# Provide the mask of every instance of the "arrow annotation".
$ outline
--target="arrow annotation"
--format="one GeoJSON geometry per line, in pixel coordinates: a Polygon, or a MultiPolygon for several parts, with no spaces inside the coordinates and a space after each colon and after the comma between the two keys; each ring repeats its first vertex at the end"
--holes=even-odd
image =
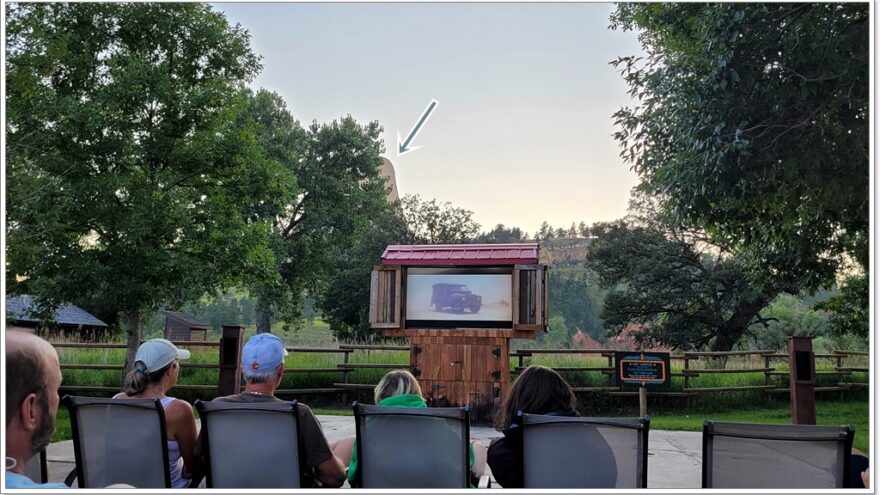
{"type": "Polygon", "coordinates": [[[398,156],[400,156],[411,151],[413,151],[421,147],[411,147],[409,146],[431,114],[438,104],[438,100],[432,99],[430,103],[423,113],[421,117],[409,134],[405,140],[402,140],[398,130],[398,156]]]}

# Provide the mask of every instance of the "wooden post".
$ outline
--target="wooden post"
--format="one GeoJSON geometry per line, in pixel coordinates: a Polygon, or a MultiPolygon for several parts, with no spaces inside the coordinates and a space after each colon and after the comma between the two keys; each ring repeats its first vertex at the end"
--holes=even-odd
{"type": "Polygon", "coordinates": [[[639,401],[640,417],[645,417],[647,414],[647,393],[646,388],[644,384],[639,387],[639,401]]]}
{"type": "MultiPolygon", "coordinates": [[[[347,385],[349,382],[349,375],[351,370],[348,368],[344,368],[343,375],[343,383],[347,385]]],[[[348,365],[350,361],[349,358],[350,353],[347,349],[343,354],[344,355],[343,362],[344,365],[348,365]]],[[[346,389],[342,392],[343,404],[348,404],[349,400],[348,394],[348,390],[346,389]]]]}
{"type": "Polygon", "coordinates": [[[815,359],[812,349],[812,337],[789,337],[788,341],[789,359],[789,380],[792,424],[807,424],[816,425],[815,394],[814,388],[815,382],[815,359]]]}
{"type": "Polygon", "coordinates": [[[218,396],[234,395],[240,393],[241,369],[240,370],[241,352],[244,327],[235,325],[236,326],[223,326],[219,350],[219,366],[218,389],[218,396]]]}
{"type": "MultiPolygon", "coordinates": [[[[610,374],[608,374],[608,387],[615,387],[616,383],[616,372],[613,372],[610,374]]],[[[607,367],[612,369],[614,371],[615,366],[614,363],[614,353],[607,355],[607,367]]]]}

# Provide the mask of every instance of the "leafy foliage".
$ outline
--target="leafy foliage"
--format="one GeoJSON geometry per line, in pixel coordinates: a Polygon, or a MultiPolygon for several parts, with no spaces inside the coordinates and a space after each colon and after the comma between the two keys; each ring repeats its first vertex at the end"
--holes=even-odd
{"type": "Polygon", "coordinates": [[[370,342],[379,337],[378,333],[369,329],[370,274],[373,266],[379,263],[381,254],[388,245],[402,242],[406,238],[408,230],[402,218],[393,206],[389,204],[389,208],[371,221],[371,228],[345,246],[339,246],[335,249],[336,261],[334,268],[329,271],[321,286],[317,300],[318,307],[337,339],[345,341],[370,342]]]}
{"type": "Polygon", "coordinates": [[[868,267],[869,209],[869,8],[868,4],[817,3],[621,3],[612,17],[612,28],[638,31],[646,57],[622,57],[615,62],[639,105],[615,113],[620,153],[641,179],[641,189],[662,198],[675,218],[705,230],[713,241],[736,251],[754,280],[781,280],[811,289],[830,284],[844,252],[868,267]]]}
{"type": "Polygon", "coordinates": [[[849,334],[862,339],[867,339],[869,335],[869,280],[867,274],[854,275],[846,279],[839,292],[826,301],[816,305],[817,309],[825,310],[831,313],[830,325],[832,333],[838,337],[849,334]]]}
{"type": "Polygon", "coordinates": [[[760,311],[770,303],[781,290],[774,285],[758,286],[749,281],[738,259],[717,246],[713,246],[701,232],[656,221],[650,217],[631,217],[627,219],[593,225],[592,230],[598,238],[588,253],[587,262],[596,273],[602,285],[610,290],[605,299],[601,317],[610,334],[618,335],[630,324],[638,324],[642,328],[633,336],[646,344],[658,344],[683,349],[710,347],[714,351],[728,351],[734,346],[751,324],[762,321],[760,311]]]}
{"type": "Polygon", "coordinates": [[[362,126],[349,116],[327,124],[312,123],[308,128],[302,128],[277,94],[262,90],[250,98],[251,117],[257,124],[257,138],[269,157],[279,162],[295,185],[288,195],[269,199],[280,212],[273,219],[270,240],[274,257],[273,269],[253,276],[247,285],[259,299],[257,307],[257,331],[265,332],[270,330],[272,308],[283,316],[286,325],[296,324],[300,318],[303,298],[308,290],[315,291],[329,271],[336,268],[337,247],[351,244],[371,226],[371,220],[387,209],[385,179],[379,175],[380,155],[383,149],[379,136],[382,130],[376,121],[362,126]]]}
{"type": "Polygon", "coordinates": [[[518,227],[513,227],[509,228],[502,224],[497,224],[492,230],[482,233],[475,238],[473,242],[476,243],[487,243],[491,244],[496,243],[515,243],[528,240],[528,234],[524,232],[518,227]]]}
{"type": "Polygon", "coordinates": [[[473,219],[473,212],[453,205],[449,202],[438,203],[436,199],[424,200],[418,195],[405,195],[400,202],[401,210],[408,229],[405,244],[449,244],[470,243],[479,233],[480,226],[473,219]]]}
{"type": "Polygon", "coordinates": [[[761,313],[766,321],[766,326],[751,329],[748,333],[748,340],[754,349],[767,350],[785,350],[787,345],[787,339],[792,336],[807,337],[826,337],[829,333],[829,317],[827,313],[811,309],[802,298],[787,294],[782,294],[761,313]]]}
{"type": "Polygon", "coordinates": [[[261,270],[267,259],[266,224],[260,220],[268,208],[259,201],[289,187],[281,170],[263,155],[249,126],[240,124],[246,104],[242,89],[260,70],[258,57],[250,51],[248,33],[205,4],[52,4],[7,4],[7,234],[7,285],[11,292],[30,292],[51,303],[65,301],[103,304],[102,312],[128,314],[129,343],[136,348],[144,311],[197,298],[209,288],[225,285],[242,273],[261,270]]]}

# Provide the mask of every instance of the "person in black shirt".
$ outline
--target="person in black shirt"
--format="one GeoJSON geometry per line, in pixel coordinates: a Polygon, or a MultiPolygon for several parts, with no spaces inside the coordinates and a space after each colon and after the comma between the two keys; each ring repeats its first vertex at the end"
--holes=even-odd
{"type": "Polygon", "coordinates": [[[565,416],[578,416],[575,410],[576,399],[570,386],[555,370],[539,365],[532,365],[525,369],[511,387],[510,393],[496,427],[504,433],[504,437],[494,440],[489,447],[487,460],[496,482],[505,488],[523,488],[522,464],[523,460],[522,443],[522,430],[515,422],[517,411],[529,414],[545,414],[565,416]]]}

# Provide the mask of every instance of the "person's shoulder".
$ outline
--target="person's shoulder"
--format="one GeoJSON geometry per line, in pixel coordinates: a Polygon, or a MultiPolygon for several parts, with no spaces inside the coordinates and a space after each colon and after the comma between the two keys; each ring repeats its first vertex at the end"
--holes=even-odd
{"type": "Polygon", "coordinates": [[[62,483],[47,483],[43,484],[34,482],[29,478],[23,475],[14,472],[6,471],[6,487],[12,489],[20,488],[27,489],[67,489],[71,488],[62,483]]]}
{"type": "Polygon", "coordinates": [[[174,398],[168,405],[165,409],[166,416],[170,416],[183,415],[187,414],[192,417],[193,412],[193,408],[191,404],[183,400],[174,398]]]}

